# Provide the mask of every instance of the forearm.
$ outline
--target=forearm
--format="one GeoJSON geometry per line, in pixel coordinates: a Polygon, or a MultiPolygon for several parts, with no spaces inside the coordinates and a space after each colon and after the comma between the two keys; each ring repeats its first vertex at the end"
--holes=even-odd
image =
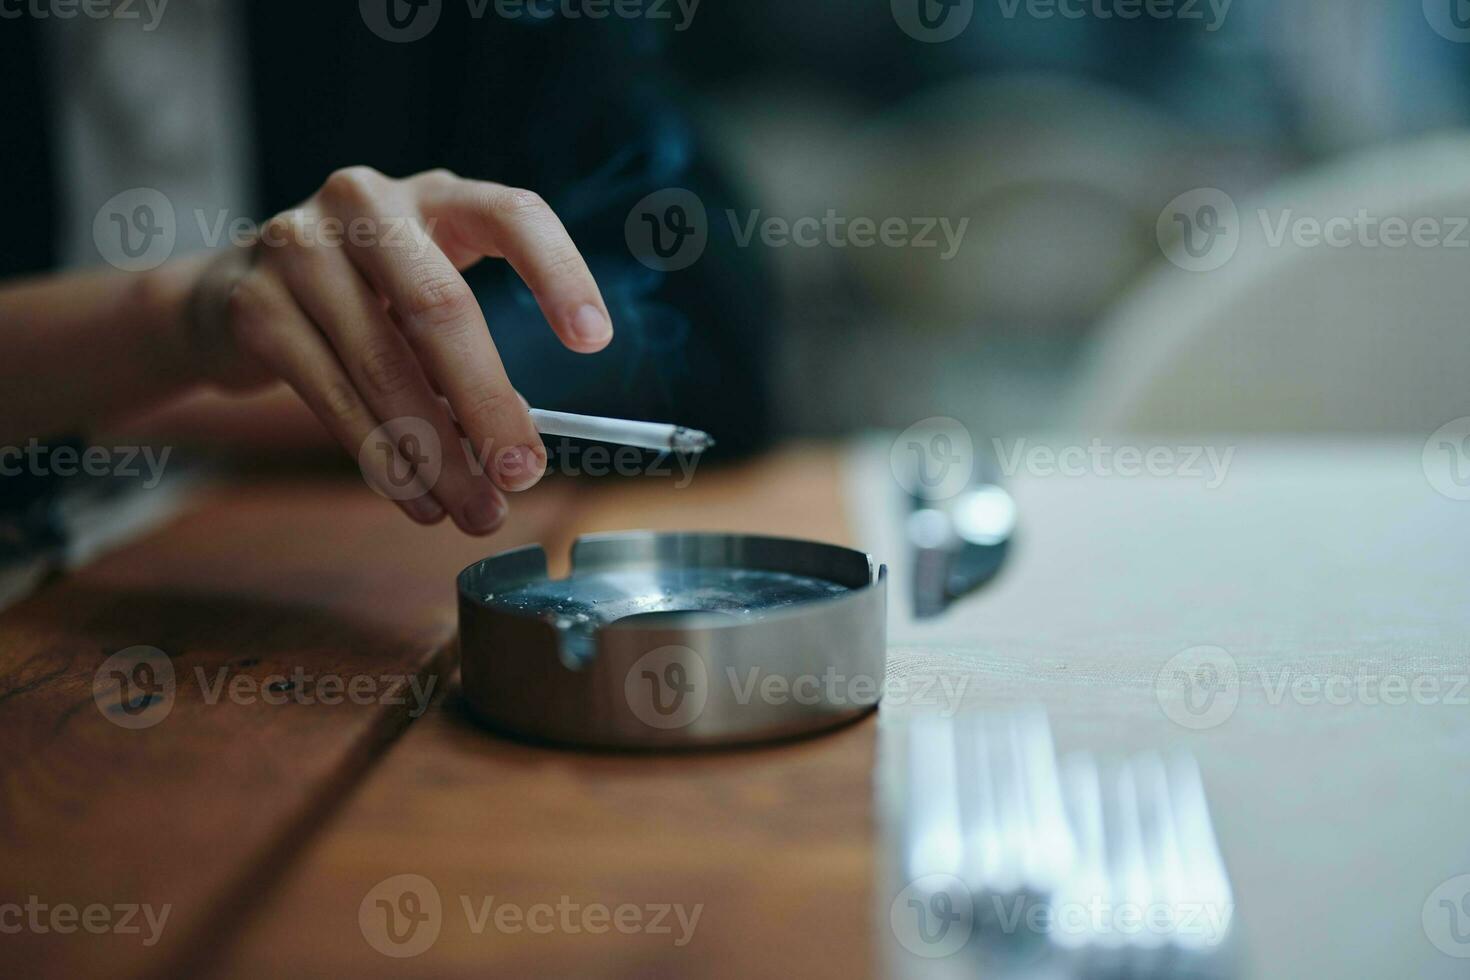
{"type": "Polygon", "coordinates": [[[509,507],[504,494],[534,486],[546,468],[546,451],[526,405],[511,383],[479,305],[461,272],[489,256],[503,257],[526,284],[553,333],[572,351],[595,354],[612,341],[612,318],[591,271],[554,211],[534,192],[436,170],[396,179],[361,165],[335,171],[307,201],[268,220],[252,245],[166,265],[145,276],[94,274],[50,278],[0,288],[0,389],[7,393],[0,444],[85,432],[120,414],[135,415],[205,384],[240,393],[283,380],[362,469],[367,484],[421,523],[434,524],[450,514],[466,533],[489,534],[502,524],[509,507]],[[465,438],[476,448],[475,458],[447,450],[465,438]]]}
{"type": "Polygon", "coordinates": [[[0,391],[5,392],[0,419],[0,445],[83,432],[112,418],[160,404],[198,385],[200,376],[184,342],[190,293],[207,256],[176,261],[145,274],[87,270],[0,285],[0,391]]]}

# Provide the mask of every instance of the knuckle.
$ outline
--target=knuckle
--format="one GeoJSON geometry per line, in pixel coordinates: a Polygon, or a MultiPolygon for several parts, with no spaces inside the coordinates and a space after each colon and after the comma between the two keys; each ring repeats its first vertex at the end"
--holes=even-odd
{"type": "Polygon", "coordinates": [[[445,167],[438,167],[425,171],[418,175],[418,180],[426,185],[435,186],[445,186],[461,179],[457,173],[445,167]]]}
{"type": "Polygon", "coordinates": [[[413,366],[406,356],[392,345],[378,343],[368,347],[360,356],[360,368],[366,385],[376,394],[387,397],[399,395],[409,388],[414,378],[413,366]]]}
{"type": "Polygon", "coordinates": [[[331,420],[344,425],[354,422],[363,416],[364,410],[362,399],[350,382],[341,377],[330,381],[321,388],[318,396],[322,410],[331,420]]]}
{"type": "Polygon", "coordinates": [[[325,197],[341,203],[355,204],[372,199],[386,182],[386,178],[378,171],[368,166],[358,165],[339,169],[330,174],[322,188],[322,192],[325,197]]]}
{"type": "Polygon", "coordinates": [[[270,328],[274,317],[274,296],[257,276],[245,276],[231,287],[225,301],[227,316],[233,332],[242,348],[252,353],[261,354],[270,346],[271,338],[270,328]]]}
{"type": "Polygon", "coordinates": [[[541,196],[534,191],[520,188],[505,188],[492,192],[490,204],[493,211],[510,220],[524,220],[549,213],[551,209],[541,196]]]}
{"type": "Polygon", "coordinates": [[[434,330],[431,334],[414,335],[409,337],[420,344],[431,344],[440,359],[456,364],[464,364],[474,360],[487,336],[483,329],[465,320],[455,323],[445,323],[434,330]]]}
{"type": "Polygon", "coordinates": [[[260,239],[266,245],[272,247],[283,247],[301,245],[306,239],[306,221],[304,213],[298,209],[279,213],[271,217],[262,228],[260,239]]]}
{"type": "Polygon", "coordinates": [[[470,417],[484,419],[493,417],[504,411],[514,402],[518,402],[513,392],[508,389],[486,388],[471,393],[466,397],[464,407],[470,417]]]}
{"type": "Polygon", "coordinates": [[[484,341],[478,329],[472,326],[467,326],[462,322],[457,325],[452,325],[438,331],[434,337],[435,346],[446,356],[457,362],[466,362],[475,357],[478,344],[484,341]]]}
{"type": "Polygon", "coordinates": [[[546,273],[555,280],[580,274],[586,269],[582,254],[572,245],[565,246],[554,246],[548,249],[544,256],[544,265],[546,273]]]}
{"type": "Polygon", "coordinates": [[[416,325],[436,327],[462,320],[478,309],[474,294],[458,275],[440,274],[429,274],[418,282],[407,301],[407,308],[401,311],[416,325]]]}

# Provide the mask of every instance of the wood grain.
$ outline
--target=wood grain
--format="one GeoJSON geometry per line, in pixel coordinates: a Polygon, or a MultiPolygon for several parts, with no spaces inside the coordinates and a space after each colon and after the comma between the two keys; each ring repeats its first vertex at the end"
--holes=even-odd
{"type": "Polygon", "coordinates": [[[14,976],[167,975],[181,972],[207,955],[345,791],[408,721],[411,705],[396,703],[412,677],[423,687],[446,668],[453,629],[453,573],[490,549],[523,543],[564,517],[571,487],[548,485],[517,501],[517,523],[493,545],[464,538],[449,528],[418,529],[355,480],[246,485],[212,491],[163,531],[56,583],[0,616],[0,723],[8,749],[0,758],[0,904],[45,904],[37,925],[0,932],[2,972],[14,976]],[[144,729],[120,728],[93,698],[93,675],[111,653],[138,645],[154,646],[168,654],[178,685],[160,721],[144,729]],[[170,910],[155,944],[144,945],[149,934],[91,933],[50,915],[57,906],[145,904],[170,910]],[[331,705],[310,692],[326,676],[372,679],[356,696],[331,705]],[[222,671],[255,697],[209,696],[222,671]],[[290,692],[281,687],[299,668],[306,681],[290,692]]]}
{"type": "MultiPolygon", "coordinates": [[[[757,749],[669,756],[582,753],[523,745],[491,736],[472,724],[451,695],[444,707],[413,726],[289,871],[216,965],[217,976],[310,975],[474,977],[744,977],[766,975],[865,977],[874,970],[871,943],[873,723],[869,720],[827,736],[757,749]],[[411,959],[390,959],[369,946],[359,925],[359,906],[378,883],[402,873],[429,879],[443,904],[440,933],[430,948],[411,959]],[[681,931],[592,934],[580,928],[581,909],[675,905],[701,909],[687,944],[677,945],[681,931]],[[528,911],[537,905],[572,907],[573,930],[559,924],[548,933],[472,926],[487,901],[528,911]]],[[[735,470],[701,472],[687,489],[652,480],[597,485],[582,498],[572,520],[558,524],[551,549],[562,552],[577,533],[638,527],[744,530],[846,541],[835,452],[798,447],[735,470]]]]}

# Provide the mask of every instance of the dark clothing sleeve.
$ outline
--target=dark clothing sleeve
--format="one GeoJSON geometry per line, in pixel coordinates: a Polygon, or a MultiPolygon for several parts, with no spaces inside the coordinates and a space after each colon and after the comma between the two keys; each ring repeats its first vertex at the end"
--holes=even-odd
{"type": "MultiPolygon", "coordinates": [[[[756,250],[737,248],[729,223],[718,218],[735,205],[736,193],[717,171],[662,50],[669,23],[637,19],[507,18],[493,0],[371,0],[395,6],[393,15],[438,13],[434,28],[420,39],[398,44],[371,31],[359,3],[239,0],[246,10],[244,44],[250,73],[248,123],[255,139],[256,220],[292,206],[313,193],[334,168],[367,163],[394,177],[443,166],[462,174],[537,190],[555,207],[591,265],[610,307],[617,335],[609,350],[589,358],[563,350],[514,276],[502,262],[488,261],[469,273],[514,385],[537,407],[674,422],[713,432],[723,452],[750,450],[768,437],[767,384],[771,290],[756,250]],[[694,265],[676,272],[656,272],[637,261],[624,238],[624,224],[634,204],[652,192],[676,186],[697,193],[711,218],[708,250],[694,265]]],[[[54,268],[58,200],[40,24],[24,17],[0,28],[0,71],[9,105],[0,157],[0,194],[12,216],[0,252],[0,278],[54,268]]]]}
{"type": "Polygon", "coordinates": [[[470,274],[513,382],[533,405],[552,409],[675,422],[711,431],[724,452],[749,451],[768,437],[767,357],[770,349],[771,289],[757,250],[738,248],[724,212],[735,207],[737,194],[718,172],[662,50],[669,25],[646,20],[502,18],[492,0],[476,18],[469,4],[445,1],[433,30],[421,40],[390,44],[365,28],[354,4],[252,3],[250,44],[254,53],[254,125],[262,158],[260,198],[265,213],[284,208],[312,193],[332,168],[366,162],[396,177],[442,165],[462,174],[534,189],[553,205],[587,259],[609,305],[617,335],[609,350],[591,357],[568,353],[547,328],[529,294],[504,263],[487,262],[470,274]],[[697,193],[709,216],[709,244],[703,256],[687,269],[665,273],[646,268],[632,255],[623,230],[631,208],[648,194],[677,186],[697,193]]]}

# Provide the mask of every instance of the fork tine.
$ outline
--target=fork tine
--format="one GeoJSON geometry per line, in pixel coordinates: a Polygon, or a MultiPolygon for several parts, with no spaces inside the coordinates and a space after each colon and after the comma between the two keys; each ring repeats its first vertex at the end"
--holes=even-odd
{"type": "Polygon", "coordinates": [[[1077,977],[1138,980],[1229,975],[1233,962],[1221,949],[1230,935],[1234,899],[1210,818],[1199,767],[1187,753],[1165,756],[1150,752],[1103,764],[1086,752],[1058,760],[1045,712],[1037,710],[952,718],[920,717],[907,724],[903,861],[909,881],[936,874],[958,877],[977,903],[973,922],[981,941],[973,956],[1015,967],[1026,944],[1012,942],[1018,916],[1039,902],[1050,907],[1050,929],[1026,956],[1050,954],[1045,967],[1077,977]],[[1006,918],[985,914],[985,909],[1005,910],[1006,918]]]}
{"type": "Polygon", "coordinates": [[[1074,864],[1070,876],[1061,884],[1054,897],[1051,942],[1065,949],[1078,950],[1092,946],[1095,942],[1093,931],[1081,913],[1089,908],[1093,897],[1104,899],[1109,898],[1109,879],[1107,863],[1107,842],[1102,799],[1102,776],[1096,761],[1090,754],[1078,753],[1063,760],[1061,781],[1064,800],[1075,844],[1074,864]]]}
{"type": "Polygon", "coordinates": [[[1028,823],[1029,839],[1025,853],[1027,878],[1039,884],[1044,891],[1052,892],[1072,869],[1076,848],[1063,805],[1060,778],[1050,726],[1044,712],[1038,710],[1018,714],[1016,726],[1026,784],[1025,793],[1030,818],[1028,823]]]}
{"type": "Polygon", "coordinates": [[[953,724],[947,719],[936,717],[919,717],[908,726],[907,769],[905,777],[905,847],[904,870],[910,880],[937,873],[955,874],[964,861],[964,843],[960,809],[953,724]]]}
{"type": "Polygon", "coordinates": [[[1144,753],[1103,766],[1086,753],[1069,757],[1063,763],[1063,792],[1078,850],[1075,878],[1057,893],[1052,944],[1069,952],[1077,976],[1126,978],[1223,976],[1231,971],[1228,957],[1215,955],[1229,928],[1230,884],[1214,838],[1197,763],[1186,754],[1166,759],[1155,753],[1144,753]]]}
{"type": "Polygon", "coordinates": [[[1171,803],[1190,906],[1188,911],[1195,916],[1194,927],[1180,930],[1180,945],[1195,953],[1208,954],[1227,942],[1231,935],[1234,907],[1232,891],[1213,827],[1198,765],[1192,756],[1181,753],[1170,758],[1167,764],[1171,803]]]}

